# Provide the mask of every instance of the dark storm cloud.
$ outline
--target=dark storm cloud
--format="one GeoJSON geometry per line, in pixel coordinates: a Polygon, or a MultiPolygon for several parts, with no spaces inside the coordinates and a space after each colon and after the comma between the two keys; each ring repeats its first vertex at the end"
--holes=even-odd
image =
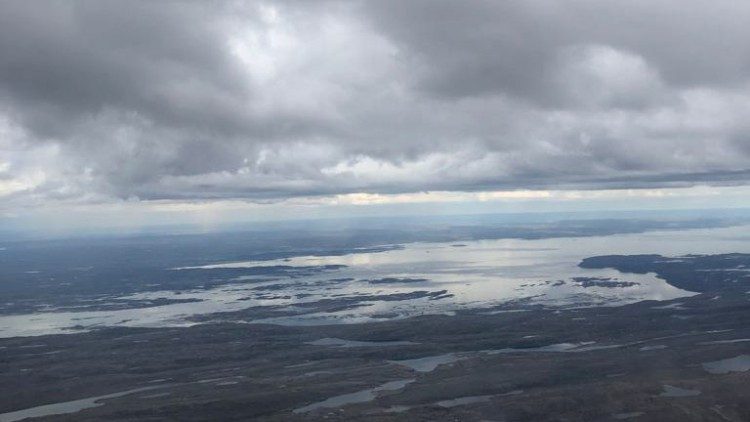
{"type": "MultiPolygon", "coordinates": [[[[221,49],[221,39],[200,3],[179,5],[154,2],[149,3],[133,2],[6,2],[0,15],[1,83],[6,95],[31,108],[41,107],[37,117],[39,126],[31,124],[30,129],[42,129],[42,135],[55,135],[58,131],[65,132],[64,117],[75,117],[84,113],[95,113],[108,107],[121,107],[167,118],[196,104],[181,105],[178,98],[169,98],[166,88],[177,80],[188,83],[192,80],[200,82],[194,89],[203,101],[225,97],[231,99],[235,92],[246,90],[221,49]]],[[[202,120],[212,118],[213,109],[207,107],[204,113],[196,116],[202,120]]]]}
{"type": "Polygon", "coordinates": [[[730,86],[746,82],[750,64],[750,47],[744,42],[750,35],[746,19],[750,14],[750,5],[742,2],[719,1],[637,0],[626,2],[587,0],[552,2],[541,0],[477,1],[468,5],[463,2],[422,0],[410,1],[385,0],[368,2],[371,19],[409,52],[410,56],[422,64],[420,86],[436,94],[456,97],[508,93],[524,98],[547,99],[553,94],[559,56],[570,46],[596,44],[637,53],[658,69],[667,84],[681,86],[707,85],[730,86]]]}
{"type": "Polygon", "coordinates": [[[514,1],[210,2],[82,1],[0,2],[0,197],[21,205],[51,200],[96,201],[135,197],[143,199],[244,198],[259,199],[355,192],[398,193],[437,190],[616,188],[747,183],[750,166],[750,55],[749,4],[726,1],[514,1]]]}
{"type": "Polygon", "coordinates": [[[123,110],[144,116],[157,124],[180,128],[205,129],[223,134],[242,133],[267,136],[289,133],[291,125],[305,126],[305,119],[278,114],[272,122],[243,114],[243,109],[253,97],[253,87],[243,72],[242,66],[229,54],[225,30],[227,16],[237,12],[251,25],[255,20],[253,9],[233,8],[220,3],[204,2],[49,1],[40,3],[12,1],[3,3],[0,18],[0,86],[6,96],[23,108],[21,117],[29,129],[47,137],[65,136],[72,129],[70,120],[112,109],[123,110]]]}

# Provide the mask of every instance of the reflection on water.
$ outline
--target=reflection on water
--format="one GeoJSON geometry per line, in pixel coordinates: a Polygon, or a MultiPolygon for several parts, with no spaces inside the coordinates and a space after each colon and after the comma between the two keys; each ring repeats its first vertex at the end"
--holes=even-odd
{"type": "Polygon", "coordinates": [[[44,405],[22,410],[0,414],[0,422],[11,422],[18,421],[30,418],[36,418],[48,416],[75,413],[79,411],[103,405],[102,400],[111,399],[139,392],[151,390],[161,387],[145,387],[101,396],[100,396],[65,402],[44,405]]]}
{"type": "Polygon", "coordinates": [[[665,384],[663,387],[664,391],[659,395],[662,397],[691,397],[696,396],[701,394],[701,391],[695,390],[685,389],[665,384]]]}
{"type": "Polygon", "coordinates": [[[466,358],[468,357],[453,353],[449,353],[447,354],[406,360],[392,361],[393,363],[407,367],[418,372],[430,372],[436,369],[438,366],[450,364],[466,358]]]}
{"type": "Polygon", "coordinates": [[[337,396],[329,398],[323,401],[311,404],[294,410],[293,413],[305,413],[322,408],[336,408],[351,404],[368,402],[377,398],[379,393],[389,391],[396,391],[415,381],[414,379],[407,379],[388,382],[378,387],[347,394],[337,396]]]}
{"type": "Polygon", "coordinates": [[[398,346],[406,346],[420,344],[409,341],[380,341],[376,342],[366,341],[357,341],[334,338],[324,338],[309,342],[307,344],[318,346],[323,346],[347,348],[368,347],[398,346]]]}
{"type": "Polygon", "coordinates": [[[735,357],[712,362],[707,362],[702,365],[707,372],[714,374],[726,374],[732,372],[745,372],[750,370],[750,355],[740,355],[735,357]]]}
{"type": "Polygon", "coordinates": [[[644,300],[666,300],[692,295],[666,283],[650,274],[625,274],[609,269],[581,269],[576,266],[584,258],[597,255],[654,253],[669,256],[696,253],[748,252],[746,239],[750,234],[750,226],[728,228],[658,232],[607,236],[529,240],[507,239],[449,243],[416,243],[374,252],[365,250],[341,256],[303,256],[271,261],[231,262],[202,267],[207,280],[212,279],[212,269],[286,266],[293,270],[280,278],[241,277],[232,283],[204,290],[147,292],[112,298],[118,300],[196,299],[201,301],[189,303],[174,303],[146,308],[108,311],[50,312],[0,317],[0,336],[36,335],[76,331],[105,326],[185,326],[197,323],[189,316],[251,309],[260,310],[241,322],[262,322],[295,325],[361,322],[398,318],[424,314],[450,314],[460,309],[487,308],[487,312],[498,312],[493,307],[503,305],[502,312],[529,305],[552,306],[614,306],[644,300]],[[319,271],[293,271],[295,267],[312,267],[325,265],[346,265],[319,271]],[[605,281],[599,284],[581,281],[585,278],[605,281]],[[326,308],[321,310],[318,303],[326,303],[326,308]]]}
{"type": "Polygon", "coordinates": [[[492,396],[488,395],[482,396],[469,396],[446,400],[440,401],[435,404],[441,407],[449,408],[471,404],[486,402],[491,400],[492,396]]]}

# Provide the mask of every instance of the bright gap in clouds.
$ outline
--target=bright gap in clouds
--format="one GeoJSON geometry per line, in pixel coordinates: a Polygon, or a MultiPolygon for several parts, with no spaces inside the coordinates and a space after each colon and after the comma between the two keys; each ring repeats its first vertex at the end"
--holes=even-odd
{"type": "Polygon", "coordinates": [[[750,188],[742,186],[712,187],[704,185],[686,188],[637,189],[623,190],[538,190],[459,192],[427,192],[400,194],[384,194],[360,193],[313,197],[300,197],[265,203],[252,202],[244,200],[156,201],[127,201],[42,207],[23,213],[6,213],[1,220],[0,231],[25,232],[55,236],[65,236],[77,233],[95,233],[187,230],[210,231],[230,229],[251,222],[281,222],[293,220],[321,220],[369,217],[440,216],[482,214],[496,214],[495,220],[502,222],[504,214],[582,213],[580,217],[571,214],[567,218],[588,218],[594,215],[622,216],[621,212],[629,212],[631,216],[653,217],[655,212],[663,216],[679,216],[681,212],[689,211],[692,216],[714,217],[717,209],[750,209],[750,188]]]}

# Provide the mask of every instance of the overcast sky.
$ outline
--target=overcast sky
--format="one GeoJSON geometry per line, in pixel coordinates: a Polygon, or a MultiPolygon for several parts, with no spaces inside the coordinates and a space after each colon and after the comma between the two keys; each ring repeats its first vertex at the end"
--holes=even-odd
{"type": "Polygon", "coordinates": [[[678,188],[744,189],[750,176],[750,2],[731,0],[452,1],[422,0],[228,2],[59,1],[0,1],[0,210],[7,218],[42,208],[69,209],[82,206],[205,204],[278,204],[322,201],[328,203],[367,201],[419,202],[426,192],[443,192],[432,199],[473,200],[483,194],[506,198],[560,197],[559,192],[588,192],[643,189],[656,195],[678,188]]]}

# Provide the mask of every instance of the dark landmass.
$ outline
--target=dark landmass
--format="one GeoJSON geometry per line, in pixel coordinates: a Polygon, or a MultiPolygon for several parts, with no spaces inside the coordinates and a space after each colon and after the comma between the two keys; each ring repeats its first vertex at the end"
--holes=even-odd
{"type": "Polygon", "coordinates": [[[620,288],[631,287],[641,284],[637,282],[622,281],[610,278],[590,277],[573,277],[572,281],[580,285],[585,288],[592,287],[620,288]]]}
{"type": "Polygon", "coordinates": [[[221,322],[182,328],[141,329],[109,328],[86,333],[22,338],[0,339],[0,413],[144,388],[150,388],[102,400],[103,405],[40,420],[113,421],[165,420],[356,421],[477,421],[481,420],[530,421],[632,420],[647,421],[750,421],[750,303],[743,271],[735,271],[748,257],[742,254],[670,258],[654,256],[592,258],[584,261],[581,266],[612,266],[639,272],[653,271],[675,285],[686,283],[702,287],[703,294],[666,302],[647,301],[620,307],[549,310],[523,305],[523,301],[492,310],[468,310],[452,316],[431,315],[378,323],[301,327],[221,322]]]}
{"type": "MultiPolygon", "coordinates": [[[[375,253],[402,248],[403,244],[415,242],[459,242],[475,240],[508,238],[525,239],[596,236],[623,233],[639,233],[654,230],[680,230],[694,228],[725,227],[748,222],[747,217],[703,218],[687,218],[683,220],[631,219],[526,221],[510,224],[506,221],[493,221],[493,216],[464,218],[461,224],[454,223],[463,219],[453,216],[443,221],[411,221],[401,226],[394,226],[390,219],[379,226],[358,225],[354,227],[311,229],[307,227],[208,234],[150,235],[110,238],[89,238],[50,240],[0,240],[0,316],[34,312],[43,307],[62,308],[81,305],[81,296],[122,296],[142,292],[208,289],[231,283],[256,283],[279,277],[299,277],[336,269],[326,266],[296,267],[281,265],[261,265],[251,268],[226,268],[173,270],[173,268],[201,266],[225,262],[276,260],[300,256],[340,256],[355,253],[375,253]]],[[[96,310],[96,303],[85,304],[96,310]]],[[[142,306],[134,302],[132,308],[142,306]]]]}
{"type": "Polygon", "coordinates": [[[327,298],[316,301],[302,302],[291,305],[261,306],[247,308],[239,311],[225,312],[219,312],[196,315],[186,318],[190,321],[200,322],[221,321],[249,321],[263,318],[289,316],[318,313],[331,313],[363,307],[372,306],[371,302],[379,302],[408,301],[423,298],[431,300],[438,300],[454,296],[445,290],[433,291],[424,291],[420,290],[406,293],[401,293],[370,295],[361,294],[336,298],[327,298]]]}
{"type": "Polygon", "coordinates": [[[750,287],[750,254],[731,254],[707,255],[691,255],[675,257],[666,257],[659,255],[615,255],[591,257],[584,260],[578,265],[583,268],[613,268],[623,272],[643,274],[653,272],[673,286],[683,289],[696,292],[706,292],[726,290],[739,291],[750,287]]]}
{"type": "MultiPolygon", "coordinates": [[[[346,267],[342,265],[298,266],[275,265],[244,268],[184,269],[143,269],[143,273],[132,279],[122,278],[128,276],[133,270],[127,267],[121,269],[122,274],[116,274],[116,269],[95,271],[91,270],[83,277],[74,276],[71,282],[59,282],[56,276],[33,287],[41,294],[34,297],[30,288],[26,286],[27,291],[15,294],[11,291],[0,303],[0,315],[7,315],[29,313],[45,308],[51,308],[58,311],[65,311],[75,308],[79,310],[93,310],[135,309],[152,306],[148,301],[117,299],[112,296],[124,295],[147,291],[180,291],[197,289],[206,290],[229,284],[246,284],[261,283],[276,279],[287,278],[301,278],[325,272],[331,272],[346,267]],[[88,278],[96,274],[107,280],[106,274],[123,284],[113,283],[105,287],[92,287],[92,292],[86,295],[86,290],[94,280],[88,278]]],[[[193,299],[171,299],[163,298],[159,301],[170,301],[176,303],[187,301],[197,301],[193,299]]],[[[0,280],[0,289],[14,290],[14,286],[2,284],[6,280],[0,280]]]]}
{"type": "Polygon", "coordinates": [[[97,311],[111,311],[127,309],[142,309],[181,303],[192,303],[201,302],[203,299],[191,298],[180,299],[170,298],[158,298],[145,300],[126,299],[115,297],[106,297],[95,299],[82,297],[77,299],[72,299],[54,307],[33,302],[29,303],[24,301],[5,303],[4,314],[24,314],[36,312],[74,312],[97,311]]]}

